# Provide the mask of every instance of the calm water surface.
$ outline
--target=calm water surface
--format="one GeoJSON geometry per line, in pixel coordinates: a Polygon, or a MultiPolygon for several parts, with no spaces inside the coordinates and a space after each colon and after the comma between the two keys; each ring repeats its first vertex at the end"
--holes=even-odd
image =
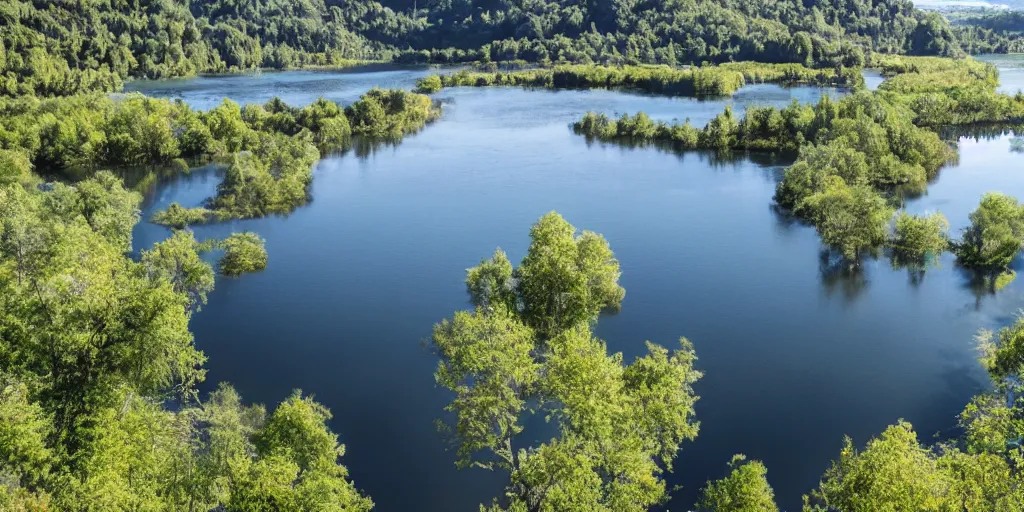
{"type": "Polygon", "coordinates": [[[1024,90],[1024,54],[989,54],[976,56],[975,58],[992,64],[999,68],[1001,84],[999,88],[1000,92],[1008,94],[1014,94],[1020,91],[1024,90]]]}
{"type": "MultiPolygon", "coordinates": [[[[467,306],[463,271],[500,246],[516,261],[525,254],[530,223],[554,209],[577,226],[605,234],[621,263],[627,296],[620,314],[601,319],[596,332],[629,361],[643,353],[645,339],[673,347],[681,335],[694,342],[705,377],[697,386],[701,435],[683,448],[669,483],[683,485],[669,508],[686,511],[707,479],[722,477],[732,453],[764,460],[781,505],[793,511],[839,451],[844,434],[862,443],[902,417],[913,423],[924,440],[950,431],[962,406],[986,384],[970,340],[977,329],[1003,326],[1024,303],[1021,279],[995,295],[976,292],[948,256],[919,282],[881,261],[868,263],[860,276],[840,276],[819,267],[819,241],[812,228],[786,222],[771,211],[771,195],[785,162],[766,157],[724,162],[699,153],[677,155],[650,148],[629,149],[585,142],[566,126],[589,109],[612,113],[645,110],[657,119],[689,119],[701,126],[727,102],[643,96],[603,91],[546,91],[494,88],[446,90],[437,96],[444,104],[443,119],[395,147],[385,147],[361,158],[351,154],[326,158],[314,170],[311,203],[288,216],[197,227],[199,238],[221,237],[238,230],[255,230],[266,239],[271,264],[264,273],[219,280],[207,306],[192,320],[197,344],[208,356],[209,384],[229,380],[248,400],[275,404],[296,387],[312,393],[335,413],[332,426],[349,448],[344,460],[359,487],[373,497],[379,511],[470,511],[500,492],[504,476],[479,470],[458,471],[432,423],[451,396],[432,382],[436,359],[422,346],[434,323],[467,306]]],[[[264,101],[275,94],[300,105],[321,95],[349,102],[372,85],[411,86],[416,71],[359,74],[286,73],[144,84],[147,93],[181,98],[204,108],[228,95],[237,101],[264,101]]],[[[942,210],[958,232],[985,190],[1024,194],[1023,155],[1010,153],[1007,137],[961,141],[960,165],[944,170],[927,194],[908,205],[912,211],[942,210]]],[[[192,207],[213,193],[220,178],[214,169],[162,183],[146,198],[146,216],[175,200],[192,207]]],[[[816,100],[823,91],[765,86],[746,87],[729,101],[737,106],[816,100]]],[[[141,222],[135,232],[137,247],[146,247],[169,234],[163,227],[141,222]]]]}

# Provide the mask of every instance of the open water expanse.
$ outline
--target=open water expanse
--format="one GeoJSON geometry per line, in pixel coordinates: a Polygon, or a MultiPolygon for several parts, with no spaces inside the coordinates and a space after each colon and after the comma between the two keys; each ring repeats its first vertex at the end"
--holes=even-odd
{"type": "MultiPolygon", "coordinates": [[[[424,345],[434,323],[469,305],[463,282],[465,270],[501,246],[515,263],[526,253],[530,223],[554,209],[579,228],[603,233],[621,262],[626,298],[620,313],[602,317],[595,331],[629,361],[644,352],[645,339],[674,348],[680,335],[693,341],[705,376],[697,385],[700,436],[684,446],[668,482],[683,485],[668,508],[686,511],[707,479],[722,477],[734,452],[764,461],[781,506],[793,512],[840,449],[845,434],[861,444],[901,418],[912,422],[923,439],[954,434],[956,414],[988,382],[976,359],[972,337],[978,329],[1004,326],[1024,304],[1023,278],[994,294],[976,288],[948,255],[919,281],[879,260],[868,262],[860,275],[841,275],[820,266],[820,244],[813,228],[790,222],[773,212],[770,199],[787,160],[766,155],[726,161],[701,153],[675,154],[657,149],[590,144],[567,126],[588,110],[616,113],[644,110],[657,119],[689,119],[700,127],[731,102],[739,112],[746,105],[809,101],[843,91],[758,85],[742,88],[732,99],[708,101],[603,91],[550,91],[513,88],[456,88],[435,95],[443,104],[442,119],[398,145],[328,157],[315,167],[311,203],[286,216],[195,227],[201,239],[252,229],[267,240],[268,270],[236,279],[218,278],[216,289],[191,323],[198,347],[208,355],[207,391],[223,380],[234,384],[246,400],[273,406],[297,387],[312,394],[333,411],[332,427],[348,447],[344,459],[358,487],[373,498],[379,511],[471,511],[500,493],[505,476],[476,469],[459,471],[433,423],[451,396],[433,383],[436,359],[424,345]]],[[[374,85],[408,88],[429,70],[368,70],[357,72],[289,72],[129,84],[129,88],[210,108],[227,96],[238,102],[263,102],[276,95],[293,104],[307,104],[320,96],[348,103],[374,85]]],[[[907,205],[912,212],[942,210],[957,236],[985,191],[1000,191],[1024,197],[1024,154],[1011,152],[1008,136],[960,140],[959,164],[944,169],[925,195],[907,205]]],[[[144,202],[145,217],[175,201],[194,207],[215,193],[220,171],[209,169],[159,182],[144,202]]],[[[168,229],[142,221],[134,231],[137,249],[168,236],[168,229]]],[[[1024,74],[1003,72],[1005,90],[1024,88],[1024,74]]],[[[525,433],[543,439],[547,432],[525,433]]]]}

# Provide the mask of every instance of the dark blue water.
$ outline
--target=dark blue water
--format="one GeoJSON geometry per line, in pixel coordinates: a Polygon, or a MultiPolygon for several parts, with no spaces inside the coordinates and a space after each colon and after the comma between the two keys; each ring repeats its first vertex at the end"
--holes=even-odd
{"type": "MultiPolygon", "coordinates": [[[[433,384],[436,359],[422,346],[434,323],[467,306],[463,272],[500,245],[516,262],[526,251],[530,223],[554,209],[577,226],[605,234],[621,263],[627,296],[620,314],[602,319],[596,332],[629,360],[643,353],[645,339],[673,347],[681,335],[694,342],[705,378],[698,383],[700,436],[681,451],[669,483],[682,485],[670,508],[685,511],[707,479],[720,477],[734,452],[765,461],[781,506],[793,511],[839,451],[845,434],[862,443],[902,417],[913,423],[924,440],[951,429],[960,410],[986,383],[970,341],[977,329],[1003,326],[1024,303],[1021,279],[994,295],[976,291],[948,256],[919,283],[881,261],[868,263],[860,276],[837,275],[819,268],[819,241],[812,228],[788,223],[771,212],[771,196],[785,162],[767,156],[726,162],[698,153],[677,155],[650,148],[629,149],[585,142],[567,127],[588,109],[607,113],[645,111],[657,119],[690,118],[699,126],[722,110],[724,102],[642,96],[604,91],[536,91],[496,88],[446,90],[437,96],[444,102],[443,119],[395,147],[386,147],[361,158],[351,154],[326,159],[315,168],[311,203],[288,216],[197,227],[199,238],[222,237],[233,231],[254,230],[266,239],[270,266],[264,273],[222,280],[192,324],[198,346],[208,355],[209,383],[231,381],[247,400],[275,404],[296,387],[312,393],[335,413],[332,426],[349,449],[344,459],[357,485],[375,499],[378,511],[470,511],[500,493],[505,475],[458,469],[432,423],[451,396],[433,384]]],[[[1024,155],[1010,153],[1006,136],[990,140],[963,140],[959,165],[944,170],[927,194],[908,205],[912,211],[942,210],[958,231],[985,190],[1024,193],[1024,155]]],[[[317,97],[353,98],[374,83],[409,86],[415,77],[378,74],[338,77],[333,89],[305,88],[310,74],[289,73],[297,82],[293,91],[282,73],[239,79],[229,94],[238,101],[264,100],[274,93],[299,104],[317,97]]],[[[199,171],[158,186],[147,199],[146,215],[176,200],[190,207],[215,192],[217,171],[199,171]]],[[[764,85],[742,89],[730,102],[742,106],[816,100],[822,91],[764,85]]],[[[202,107],[227,89],[205,90],[202,80],[149,88],[148,92],[180,96],[202,107]]],[[[165,228],[142,222],[135,231],[137,247],[145,247],[169,234],[165,228]]]]}

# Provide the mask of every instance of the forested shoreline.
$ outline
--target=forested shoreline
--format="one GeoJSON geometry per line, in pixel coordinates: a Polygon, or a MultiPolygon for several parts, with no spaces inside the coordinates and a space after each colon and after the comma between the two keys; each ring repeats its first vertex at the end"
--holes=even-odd
{"type": "MultiPolygon", "coordinates": [[[[958,238],[940,212],[918,217],[899,210],[905,193],[920,192],[957,153],[938,132],[949,127],[1024,123],[1024,94],[998,94],[994,67],[962,57],[966,51],[1013,51],[1020,44],[1014,17],[948,21],[904,1],[755,2],[694,0],[508,4],[489,0],[450,2],[299,0],[97,0],[92,2],[13,0],[0,4],[0,307],[0,509],[17,511],[222,510],[242,512],[365,511],[373,507],[341,462],[346,448],[328,427],[329,409],[297,390],[272,409],[246,403],[227,383],[201,398],[206,358],[196,347],[188,322],[205,306],[218,274],[229,279],[265,269],[273,261],[259,233],[245,232],[199,242],[189,225],[289,213],[308,202],[313,167],[324,153],[348,150],[356,139],[397,142],[440,117],[440,106],[429,95],[446,87],[507,85],[546,88],[625,88],[666,95],[730,96],[746,83],[810,84],[855,89],[844,99],[722,112],[704,127],[653,121],[643,112],[612,118],[591,111],[572,127],[583,136],[613,143],[663,143],[678,150],[795,152],[798,156],[776,187],[775,207],[817,229],[823,245],[849,266],[885,251],[894,266],[924,273],[944,250],[1000,288],[1013,278],[1012,264],[1024,247],[1024,205],[1006,194],[986,194],[958,238]],[[426,77],[414,92],[374,88],[348,106],[321,99],[309,105],[223,103],[204,112],[180,102],[119,93],[124,81],[267,68],[340,67],[363,61],[439,63],[515,61],[540,65],[536,69],[463,71],[426,77]],[[139,167],[183,173],[206,161],[226,166],[225,179],[200,208],[174,203],[148,220],[171,228],[168,238],[133,254],[132,228],[141,220],[141,194],[127,187],[117,173],[139,167]],[[887,78],[876,92],[863,91],[862,67],[879,68],[887,78]],[[204,253],[222,253],[214,265],[204,253]]],[[[693,386],[702,376],[694,346],[684,337],[671,349],[647,342],[647,354],[627,362],[592,333],[602,313],[622,307],[621,270],[609,241],[550,212],[532,226],[524,259],[516,267],[500,249],[465,274],[471,307],[435,325],[429,343],[438,359],[434,383],[450,392],[439,433],[452,441],[454,464],[508,475],[502,492],[481,511],[644,511],[667,504],[672,490],[666,482],[683,445],[699,435],[693,386]],[[540,419],[551,422],[553,437],[544,441],[523,433],[540,419]]],[[[860,449],[849,438],[815,489],[808,489],[803,511],[1024,511],[1023,452],[1024,316],[1002,329],[977,336],[992,387],[967,404],[957,422],[963,434],[923,445],[909,423],[898,421],[860,449]]],[[[696,509],[719,512],[777,512],[765,465],[737,454],[701,492],[696,509]]]]}
{"type": "Polygon", "coordinates": [[[344,2],[339,0],[269,0],[257,2],[220,0],[103,0],[87,3],[40,0],[11,0],[0,6],[0,20],[8,29],[0,33],[0,95],[67,95],[81,92],[118,90],[126,79],[163,78],[264,68],[342,67],[361,62],[450,63],[524,60],[533,63],[661,64],[670,66],[752,60],[773,63],[795,63],[822,69],[849,67],[871,53],[956,56],[968,51],[1015,51],[1018,25],[1004,20],[984,20],[957,30],[938,14],[915,9],[909,0],[805,3],[793,0],[765,3],[734,1],[676,0],[663,4],[647,4],[633,0],[607,4],[538,2],[525,7],[487,0],[419,4],[402,0],[344,2]]]}

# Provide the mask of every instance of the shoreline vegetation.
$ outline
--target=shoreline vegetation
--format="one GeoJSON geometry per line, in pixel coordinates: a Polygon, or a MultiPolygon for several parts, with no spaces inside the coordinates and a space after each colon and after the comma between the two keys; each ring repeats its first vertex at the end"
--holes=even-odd
{"type": "Polygon", "coordinates": [[[596,88],[637,90],[654,94],[681,96],[730,96],[747,83],[776,83],[788,85],[810,85],[861,88],[863,84],[860,68],[812,69],[799,64],[769,64],[750,62],[738,62],[699,67],[675,68],[667,66],[631,66],[565,65],[548,68],[506,71],[473,71],[463,70],[453,73],[432,75],[418,80],[416,91],[422,93],[433,93],[448,87],[518,86],[554,89],[585,89],[596,88]]]}
{"type": "Polygon", "coordinates": [[[1024,245],[1024,210],[1011,198],[997,194],[984,197],[961,241],[948,240],[948,224],[940,212],[917,218],[898,211],[905,193],[922,193],[941,168],[956,157],[955,150],[941,140],[936,129],[960,125],[1024,123],[1024,92],[1013,96],[997,93],[998,74],[993,66],[970,59],[954,60],[923,57],[890,57],[875,62],[887,77],[876,92],[861,91],[836,101],[825,95],[815,106],[793,103],[784,108],[751,106],[739,117],[728,107],[701,129],[688,123],[655,121],[643,112],[616,118],[590,111],[572,125],[574,132],[592,140],[631,145],[658,144],[676,150],[800,152],[796,160],[786,171],[773,199],[780,209],[817,228],[823,244],[852,266],[859,265],[861,258],[887,249],[893,265],[919,273],[935,262],[943,251],[953,250],[960,265],[977,271],[996,290],[1016,276],[1009,266],[1024,245]]]}
{"type": "Polygon", "coordinates": [[[176,172],[189,172],[184,159],[195,161],[226,160],[229,169],[216,194],[204,207],[186,209],[176,204],[154,216],[153,221],[180,229],[192,224],[234,218],[251,218],[289,212],[308,201],[308,188],[312,180],[312,169],[323,153],[349,148],[354,136],[378,140],[396,141],[437,119],[441,108],[426,96],[399,90],[372,89],[348,107],[322,99],[301,108],[290,106],[275,98],[263,105],[240,105],[229,100],[206,112],[196,111],[182,102],[150,98],[132,93],[117,98],[89,95],[44,99],[0,100],[0,145],[0,156],[23,161],[37,173],[59,179],[83,179],[96,173],[98,169],[147,166],[169,166],[176,172]]]}
{"type": "Polygon", "coordinates": [[[325,0],[240,2],[228,0],[166,0],[141,6],[128,2],[51,2],[43,0],[12,0],[2,14],[6,29],[0,37],[0,95],[61,95],[119,90],[124,81],[134,78],[171,78],[237,70],[343,66],[355,61],[449,64],[453,63],[527,61],[540,64],[695,65],[747,61],[797,64],[822,69],[858,67],[871,54],[904,54],[955,57],[974,51],[1012,51],[1021,47],[1019,19],[962,20],[954,27],[938,13],[922,11],[903,0],[878,3],[826,1],[810,5],[792,0],[756,5],[704,0],[667,4],[629,4],[620,8],[588,3],[565,6],[545,0],[536,5],[511,5],[490,0],[420,5],[406,0],[325,0]]]}

